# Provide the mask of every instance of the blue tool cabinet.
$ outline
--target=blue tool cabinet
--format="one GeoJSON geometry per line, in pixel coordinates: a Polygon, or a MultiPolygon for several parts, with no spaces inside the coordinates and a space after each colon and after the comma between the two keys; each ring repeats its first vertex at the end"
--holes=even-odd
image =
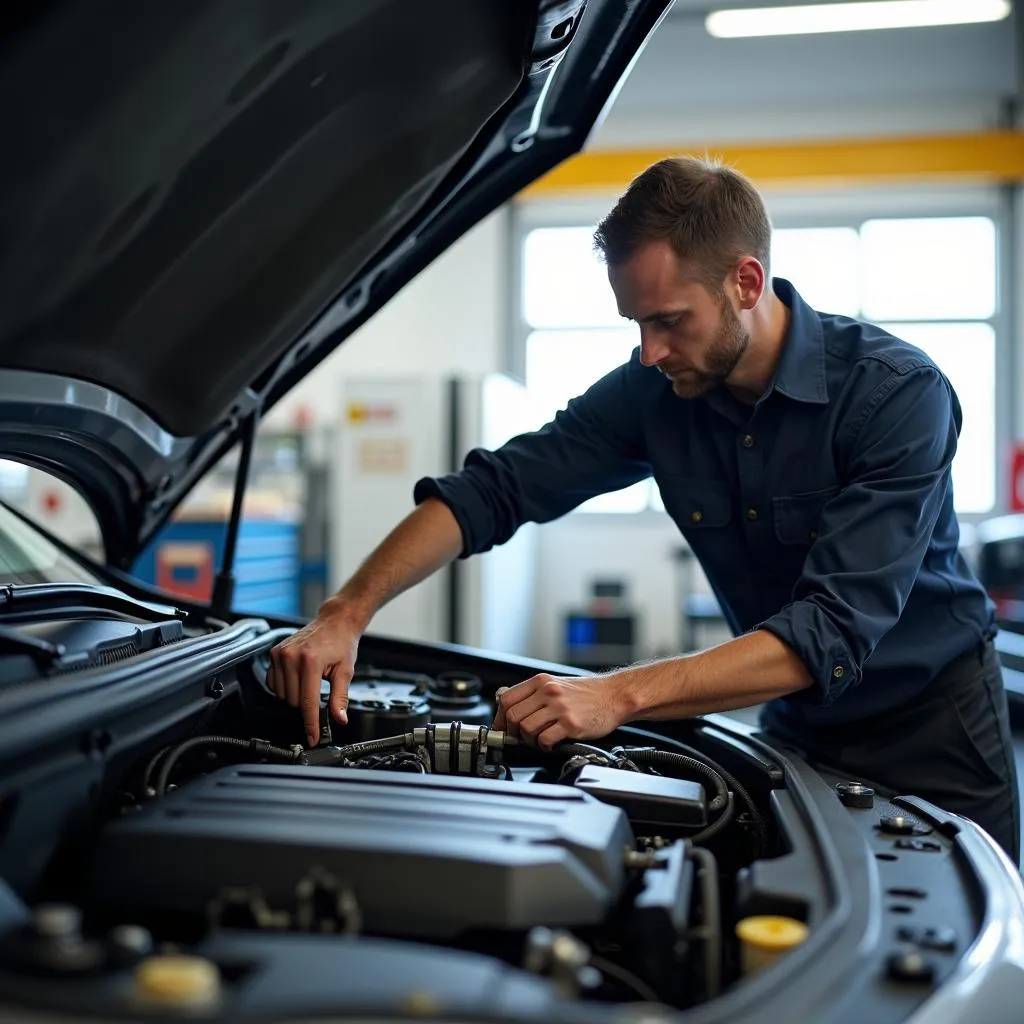
{"type": "MultiPolygon", "coordinates": [[[[300,524],[285,520],[246,518],[241,522],[236,552],[233,609],[260,615],[283,615],[296,616],[300,614],[300,524]]],[[[135,576],[172,594],[204,603],[210,599],[214,578],[222,560],[227,524],[223,520],[188,518],[169,523],[139,557],[132,572],[135,576]]]]}

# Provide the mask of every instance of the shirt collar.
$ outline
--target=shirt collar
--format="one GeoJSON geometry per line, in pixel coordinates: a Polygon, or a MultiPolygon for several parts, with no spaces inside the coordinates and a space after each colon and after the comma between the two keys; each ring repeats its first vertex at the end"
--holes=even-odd
{"type": "Polygon", "coordinates": [[[822,327],[820,315],[806,303],[788,280],[774,277],[772,282],[775,295],[790,309],[790,318],[780,361],[770,388],[792,399],[806,403],[823,404],[828,402],[825,353],[822,327]]]}

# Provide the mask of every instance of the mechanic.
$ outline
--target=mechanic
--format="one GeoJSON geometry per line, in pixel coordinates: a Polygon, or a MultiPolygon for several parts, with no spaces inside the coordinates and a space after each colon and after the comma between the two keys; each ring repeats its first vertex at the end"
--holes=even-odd
{"type": "Polygon", "coordinates": [[[321,677],[330,679],[330,712],[342,722],[360,636],[380,606],[454,560],[506,542],[525,521],[553,521],[593,496],[654,476],[667,508],[699,561],[736,637],[711,649],[578,679],[536,675],[501,693],[495,724],[547,749],[562,740],[602,738],[624,723],[695,716],[763,704],[763,728],[818,762],[901,793],[912,793],[977,821],[1018,864],[1019,806],[1006,699],[994,641],[994,608],[959,552],[950,470],[961,424],[961,410],[950,384],[926,355],[875,326],[813,310],[787,280],[769,277],[771,224],[759,193],[744,176],[710,161],[683,158],[660,160],[634,180],[594,236],[622,316],[638,324],[640,345],[629,361],[597,382],[540,430],[515,438],[496,451],[473,450],[459,473],[416,484],[413,510],[311,622],[273,650],[271,684],[280,697],[302,709],[311,744],[316,743],[321,677]]]}

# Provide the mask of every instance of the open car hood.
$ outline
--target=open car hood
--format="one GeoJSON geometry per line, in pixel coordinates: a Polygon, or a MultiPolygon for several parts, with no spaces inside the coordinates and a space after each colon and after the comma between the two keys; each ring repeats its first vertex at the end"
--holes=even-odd
{"type": "Polygon", "coordinates": [[[171,4],[140,4],[127,0],[58,0],[13,5],[0,41],[0,113],[6,153],[0,168],[0,454],[46,469],[77,487],[97,512],[109,563],[126,568],[204,472],[236,441],[247,420],[269,408],[407,282],[480,219],[581,147],[671,0],[310,0],[294,5],[268,0],[180,0],[171,4]]]}

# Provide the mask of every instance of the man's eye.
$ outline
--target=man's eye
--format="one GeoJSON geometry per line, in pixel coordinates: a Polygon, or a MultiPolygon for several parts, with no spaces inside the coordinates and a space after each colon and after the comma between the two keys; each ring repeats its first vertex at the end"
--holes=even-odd
{"type": "Polygon", "coordinates": [[[665,329],[674,329],[679,323],[681,319],[677,317],[672,319],[662,319],[658,321],[660,326],[665,329]]]}

